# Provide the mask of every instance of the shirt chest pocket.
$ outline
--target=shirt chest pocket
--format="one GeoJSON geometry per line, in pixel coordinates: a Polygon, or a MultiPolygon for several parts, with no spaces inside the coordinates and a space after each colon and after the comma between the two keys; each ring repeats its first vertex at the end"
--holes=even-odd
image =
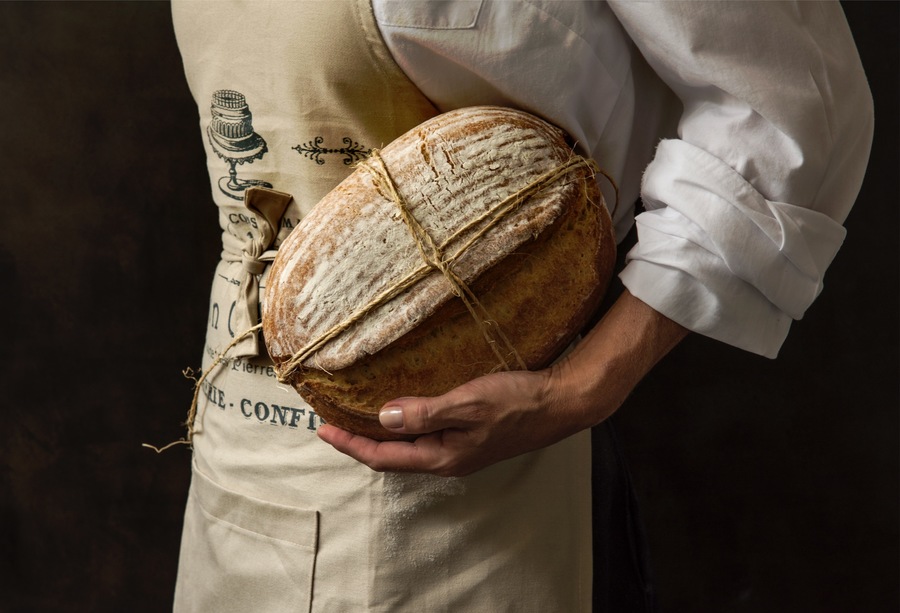
{"type": "Polygon", "coordinates": [[[376,21],[383,26],[401,27],[418,29],[449,30],[471,29],[475,27],[483,4],[483,0],[456,0],[436,2],[410,2],[406,0],[373,0],[372,5],[376,21]]]}
{"type": "Polygon", "coordinates": [[[318,531],[318,512],[276,504],[244,496],[221,487],[195,469],[186,510],[174,610],[180,612],[192,611],[221,613],[255,611],[261,612],[310,611],[318,531]]]}

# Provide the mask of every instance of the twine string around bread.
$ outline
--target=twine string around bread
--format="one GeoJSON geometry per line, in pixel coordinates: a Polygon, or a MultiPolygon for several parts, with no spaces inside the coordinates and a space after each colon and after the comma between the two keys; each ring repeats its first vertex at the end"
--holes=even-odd
{"type": "Polygon", "coordinates": [[[293,374],[304,368],[304,362],[331,340],[361,321],[372,311],[407,290],[436,270],[442,273],[450,282],[453,293],[459,297],[480,327],[491,349],[500,362],[500,367],[509,370],[511,366],[498,345],[502,344],[520,368],[527,369],[523,361],[501,329],[486,312],[478,299],[451,267],[472,245],[534,195],[552,185],[575,169],[585,166],[593,175],[598,172],[609,178],[593,160],[575,155],[570,156],[566,161],[537,177],[526,185],[503,199],[493,207],[465,223],[438,245],[413,216],[391,177],[386,165],[377,150],[373,150],[369,157],[359,165],[371,174],[383,196],[399,207],[401,216],[413,235],[424,262],[360,307],[346,319],[329,329],[294,353],[290,359],[275,367],[280,382],[290,382],[293,374]],[[470,231],[471,235],[451,253],[445,253],[448,247],[470,231]]]}

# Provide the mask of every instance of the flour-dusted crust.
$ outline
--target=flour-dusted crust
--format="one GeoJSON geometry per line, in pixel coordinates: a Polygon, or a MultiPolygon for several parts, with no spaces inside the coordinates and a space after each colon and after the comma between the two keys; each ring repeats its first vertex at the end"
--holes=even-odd
{"type": "MultiPolygon", "coordinates": [[[[611,276],[615,249],[609,217],[590,169],[581,165],[537,195],[528,199],[461,254],[452,270],[470,286],[530,369],[545,366],[575,337],[595,309],[611,276]]],[[[497,368],[498,361],[485,341],[480,326],[452,293],[451,284],[436,270],[403,293],[366,313],[365,317],[315,351],[291,377],[291,383],[326,421],[375,438],[392,438],[377,422],[377,411],[387,400],[404,395],[435,395],[497,368]]],[[[282,244],[267,281],[263,322],[267,347],[276,364],[282,364],[424,263],[422,255],[395,202],[377,187],[372,173],[359,168],[315,206],[282,244]]],[[[573,151],[561,131],[526,113],[497,107],[474,107],[438,115],[394,141],[379,152],[409,210],[447,255],[454,252],[477,227],[448,242],[449,237],[501,201],[571,158],[573,151]]]]}

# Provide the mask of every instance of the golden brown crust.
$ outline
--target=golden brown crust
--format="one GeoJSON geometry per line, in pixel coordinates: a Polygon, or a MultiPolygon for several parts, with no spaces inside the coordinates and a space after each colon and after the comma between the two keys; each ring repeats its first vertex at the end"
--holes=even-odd
{"type": "MultiPolygon", "coordinates": [[[[516,233],[486,238],[480,252],[473,249],[473,254],[490,263],[470,263],[469,285],[487,311],[499,325],[530,370],[546,366],[571,342],[597,308],[613,271],[615,247],[610,219],[589,168],[579,167],[544,209],[556,207],[556,212],[537,209],[525,210],[520,225],[537,219],[536,225],[516,233]]],[[[498,360],[487,345],[480,327],[458,298],[447,296],[447,282],[437,274],[408,312],[420,319],[409,326],[409,318],[380,319],[381,329],[369,330],[369,341],[360,341],[366,350],[350,349],[353,359],[339,368],[316,367],[318,356],[312,357],[290,382],[327,422],[376,439],[398,438],[380,427],[376,413],[387,400],[406,395],[439,395],[462,383],[496,369],[498,360]]],[[[302,290],[313,296],[310,286],[316,264],[304,260],[302,252],[289,249],[279,254],[267,290],[264,332],[275,364],[285,362],[303,342],[285,319],[297,316],[296,299],[302,290]]],[[[349,191],[344,183],[333,192],[351,203],[337,216],[344,220],[367,213],[365,203],[360,204],[361,184],[351,182],[349,191]]],[[[540,137],[547,140],[551,158],[563,160],[569,153],[560,134],[548,128],[540,137]]],[[[341,228],[310,224],[317,234],[316,244],[328,255],[335,242],[324,237],[340,235],[341,228]]],[[[333,309],[338,296],[319,296],[322,302],[302,310],[333,309]]],[[[364,252],[353,254],[364,261],[359,270],[385,270],[369,262],[374,254],[364,252]]],[[[407,170],[400,168],[393,177],[400,188],[409,183],[407,170]]],[[[465,158],[465,146],[449,145],[459,165],[465,158]]],[[[521,169],[508,167],[506,183],[514,182],[521,169]]],[[[379,282],[348,278],[346,284],[379,282]]],[[[378,197],[370,184],[368,198],[378,197]]],[[[509,116],[501,112],[499,120],[510,122],[509,116]]],[[[498,121],[498,113],[491,112],[490,121],[498,121]]],[[[491,127],[483,121],[480,130],[491,127]]],[[[294,231],[304,232],[304,223],[294,231]]]]}

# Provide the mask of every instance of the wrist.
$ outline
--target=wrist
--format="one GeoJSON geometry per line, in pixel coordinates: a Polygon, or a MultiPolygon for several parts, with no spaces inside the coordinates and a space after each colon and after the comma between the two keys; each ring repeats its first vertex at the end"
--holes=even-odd
{"type": "Polygon", "coordinates": [[[653,366],[687,335],[687,330],[656,311],[626,291],[619,298],[596,326],[585,337],[572,352],[549,369],[547,393],[553,403],[566,412],[568,421],[583,428],[591,427],[603,421],[619,408],[634,388],[653,366]]]}

